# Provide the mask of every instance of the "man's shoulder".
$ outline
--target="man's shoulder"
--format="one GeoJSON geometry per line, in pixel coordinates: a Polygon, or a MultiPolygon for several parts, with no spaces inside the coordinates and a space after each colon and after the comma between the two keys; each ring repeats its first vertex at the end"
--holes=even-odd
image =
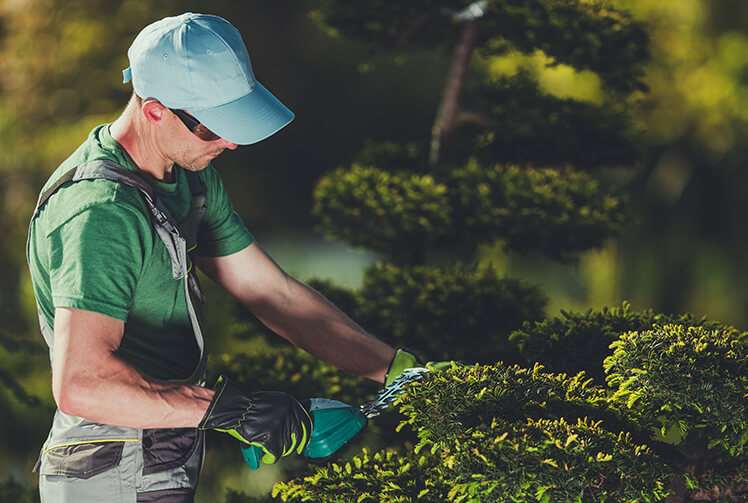
{"type": "MultiPolygon", "coordinates": [[[[135,217],[139,212],[145,216],[146,207],[137,189],[116,181],[102,178],[90,180],[70,181],[60,186],[48,200],[40,212],[39,218],[43,223],[47,233],[51,232],[76,216],[94,207],[105,206],[110,209],[121,208],[124,213],[132,213],[135,217]]],[[[92,130],[85,141],[66,159],[55,169],[41,189],[41,193],[46,192],[58,182],[65,174],[83,164],[98,161],[109,161],[118,164],[118,160],[114,154],[103,148],[98,139],[98,131],[107,125],[100,125],[92,130]]]]}
{"type": "Polygon", "coordinates": [[[147,222],[147,209],[137,189],[116,181],[105,179],[94,179],[67,182],[58,189],[41,210],[38,218],[40,223],[44,226],[45,234],[49,234],[82,213],[95,211],[103,215],[120,215],[119,218],[127,218],[147,222]]]}

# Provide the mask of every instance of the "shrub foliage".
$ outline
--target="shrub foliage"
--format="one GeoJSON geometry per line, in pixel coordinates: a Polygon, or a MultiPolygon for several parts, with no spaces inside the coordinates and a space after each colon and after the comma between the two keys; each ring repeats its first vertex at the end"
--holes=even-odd
{"type": "Polygon", "coordinates": [[[378,251],[399,262],[422,263],[429,250],[458,245],[476,247],[478,243],[501,239],[511,249],[524,253],[536,252],[557,258],[565,258],[584,250],[598,246],[621,229],[624,218],[624,203],[620,196],[603,189],[589,174],[568,168],[562,170],[498,165],[486,167],[472,161],[440,180],[433,175],[393,174],[372,167],[355,166],[349,170],[336,170],[322,178],[315,191],[315,214],[320,218],[320,227],[326,235],[378,251]]]}
{"type": "Polygon", "coordinates": [[[541,362],[549,371],[573,374],[583,370],[598,383],[604,383],[603,359],[611,353],[610,344],[625,332],[646,330],[658,325],[673,323],[689,326],[700,326],[714,330],[726,327],[721,323],[697,317],[691,314],[667,315],[648,309],[641,311],[632,311],[629,302],[623,302],[621,306],[612,308],[605,307],[600,310],[589,310],[583,314],[561,310],[561,316],[541,321],[526,321],[520,329],[512,332],[509,337],[510,342],[516,346],[526,365],[530,366],[535,362],[541,362]]]}
{"type": "Polygon", "coordinates": [[[689,436],[692,444],[705,444],[706,448],[688,453],[702,461],[724,457],[747,457],[748,451],[748,333],[741,333],[734,329],[713,330],[708,328],[669,324],[642,331],[624,333],[611,346],[615,351],[604,360],[607,385],[615,391],[609,401],[621,409],[628,408],[628,413],[641,427],[651,429],[666,440],[678,444],[689,436]]]}
{"type": "Polygon", "coordinates": [[[378,263],[367,271],[360,293],[360,307],[358,312],[362,323],[367,329],[398,346],[406,345],[422,352],[430,359],[454,358],[472,362],[495,361],[499,359],[517,360],[518,356],[507,340],[508,334],[525,320],[539,320],[543,315],[546,299],[537,288],[512,279],[500,278],[491,268],[479,271],[459,265],[444,269],[421,266],[401,268],[391,264],[378,263]]]}

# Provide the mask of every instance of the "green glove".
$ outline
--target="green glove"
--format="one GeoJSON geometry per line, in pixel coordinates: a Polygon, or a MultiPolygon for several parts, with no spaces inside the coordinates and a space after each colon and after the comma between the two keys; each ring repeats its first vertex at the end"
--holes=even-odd
{"type": "Polygon", "coordinates": [[[198,428],[205,430],[210,429],[227,433],[245,444],[260,447],[264,453],[262,461],[267,464],[275,463],[277,459],[295,452],[301,454],[311,438],[313,422],[307,410],[293,397],[287,393],[272,391],[250,391],[229,383],[222,375],[216,384],[216,392],[210,405],[198,428]]]}
{"type": "Polygon", "coordinates": [[[394,357],[389,366],[385,378],[385,387],[391,384],[405,369],[417,367],[426,367],[432,370],[439,370],[451,367],[453,362],[449,361],[427,362],[426,365],[420,363],[418,358],[414,354],[399,347],[396,352],[394,357]]]}

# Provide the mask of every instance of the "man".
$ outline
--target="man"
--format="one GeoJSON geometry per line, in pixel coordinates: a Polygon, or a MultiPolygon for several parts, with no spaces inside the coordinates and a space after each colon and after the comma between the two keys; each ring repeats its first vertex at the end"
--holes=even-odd
{"type": "Polygon", "coordinates": [[[43,188],[30,226],[27,253],[43,333],[50,348],[53,393],[58,409],[37,465],[42,502],[192,502],[204,454],[204,430],[215,429],[262,448],[266,464],[303,451],[313,430],[309,414],[296,398],[279,391],[247,390],[221,379],[215,390],[204,387],[205,342],[200,327],[201,295],[192,266],[193,262],[280,336],[341,369],[383,383],[417,362],[412,354],[392,348],[367,333],[321,295],[283,272],[256,242],[234,210],[211,161],[225,150],[259,142],[292,121],[294,115],[256,80],[241,34],[227,21],[217,16],[188,13],[159,20],[141,31],[128,51],[130,67],[124,71],[124,82],[133,81],[134,93],[121,116],[112,123],[95,127],[83,144],[57,168],[43,188]]]}

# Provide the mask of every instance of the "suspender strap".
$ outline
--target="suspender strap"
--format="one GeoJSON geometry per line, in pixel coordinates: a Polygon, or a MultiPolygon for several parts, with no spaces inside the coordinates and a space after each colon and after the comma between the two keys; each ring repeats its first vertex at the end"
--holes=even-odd
{"type": "MultiPolygon", "coordinates": [[[[49,188],[41,194],[31,220],[35,218],[52,195],[66,183],[82,180],[107,179],[138,189],[150,213],[153,227],[169,252],[173,277],[177,280],[184,279],[185,295],[189,314],[194,333],[201,355],[200,362],[187,382],[199,379],[204,371],[205,362],[204,341],[196,311],[193,305],[192,296],[196,297],[200,302],[204,301],[200,287],[188,256],[188,242],[190,251],[196,247],[200,222],[206,211],[206,191],[197,173],[187,172],[191,195],[191,207],[187,218],[182,227],[184,231],[183,235],[167,208],[162,203],[151,185],[135,172],[127,170],[110,160],[97,160],[82,164],[66,172],[49,188]]],[[[53,345],[52,329],[48,326],[40,312],[40,322],[43,334],[52,351],[53,345]]]]}
{"type": "Polygon", "coordinates": [[[197,173],[187,172],[192,194],[192,203],[185,227],[185,235],[183,236],[168,210],[160,201],[151,185],[135,172],[126,170],[110,160],[97,160],[77,166],[65,173],[48,189],[40,195],[33,217],[35,218],[48,199],[64,184],[81,180],[104,179],[118,182],[138,189],[151,215],[154,227],[169,252],[172,265],[172,274],[175,279],[181,279],[191,268],[186,250],[180,245],[180,240],[187,241],[190,248],[194,249],[197,243],[197,231],[205,211],[205,191],[197,173]]]}
{"type": "Polygon", "coordinates": [[[188,171],[186,172],[191,194],[191,204],[189,213],[182,226],[183,232],[187,241],[188,251],[192,251],[197,246],[199,226],[204,217],[207,208],[205,187],[196,172],[188,171]]]}

